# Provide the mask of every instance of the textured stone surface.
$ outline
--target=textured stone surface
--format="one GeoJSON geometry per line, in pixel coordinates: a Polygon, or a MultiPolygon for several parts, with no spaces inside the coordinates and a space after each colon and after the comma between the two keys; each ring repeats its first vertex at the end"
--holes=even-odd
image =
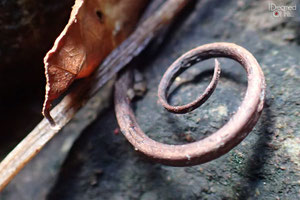
{"type": "MultiPolygon", "coordinates": [[[[109,108],[84,130],[73,145],[61,167],[59,158],[56,167],[50,155],[64,154],[56,148],[56,141],[63,141],[63,136],[56,137],[16,178],[1,195],[0,198],[11,199],[18,197],[25,199],[37,199],[39,192],[23,194],[24,177],[31,175],[29,170],[49,157],[48,161],[42,164],[46,170],[40,174],[39,179],[46,177],[44,194],[49,199],[204,199],[300,199],[300,193],[300,68],[300,62],[297,29],[299,16],[284,19],[272,18],[267,5],[262,1],[213,1],[199,1],[186,17],[170,31],[166,41],[158,48],[145,53],[141,68],[147,81],[148,91],[144,97],[136,101],[134,105],[138,120],[143,130],[152,138],[165,143],[180,144],[203,138],[221,127],[237,109],[244,95],[247,85],[245,73],[238,63],[225,59],[219,59],[222,69],[221,78],[216,90],[209,100],[201,107],[188,114],[182,115],[174,115],[167,112],[158,104],[156,94],[159,81],[165,70],[178,56],[196,46],[207,43],[219,41],[234,42],[248,49],[257,59],[265,74],[267,85],[266,105],[260,120],[247,138],[227,154],[216,160],[199,166],[178,168],[165,166],[151,162],[137,153],[118,131],[113,108],[109,108]],[[288,32],[292,35],[288,41],[284,35],[288,32]],[[49,173],[54,173],[48,180],[49,173]]],[[[208,84],[212,74],[213,60],[209,60],[193,67],[176,79],[170,99],[176,105],[188,102],[195,98],[208,84]]],[[[35,177],[26,182],[31,190],[42,187],[35,177]]],[[[79,119],[71,124],[75,127],[81,123],[79,119]]],[[[72,134],[72,129],[66,126],[67,130],[72,134]]]]}

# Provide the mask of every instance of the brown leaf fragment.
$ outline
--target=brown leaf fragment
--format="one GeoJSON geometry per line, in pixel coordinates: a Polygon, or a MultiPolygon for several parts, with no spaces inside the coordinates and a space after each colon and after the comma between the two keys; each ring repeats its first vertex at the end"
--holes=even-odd
{"type": "Polygon", "coordinates": [[[141,13],[149,0],[76,0],[68,23],[61,34],[56,40],[53,47],[46,55],[44,59],[46,80],[47,79],[45,99],[43,109],[43,114],[50,122],[54,123],[49,113],[52,101],[61,95],[70,85],[76,79],[89,76],[106,56],[125,39],[133,30],[138,20],[141,13]]]}
{"type": "Polygon", "coordinates": [[[107,56],[95,73],[89,78],[82,82],[86,83],[76,85],[72,91],[64,97],[60,103],[53,108],[52,114],[57,124],[56,128],[54,128],[48,123],[47,119],[43,119],[5,158],[0,163],[0,193],[7,185],[24,167],[30,160],[34,158],[57,133],[68,123],[84,104],[89,100],[102,88],[105,92],[102,94],[104,99],[107,99],[110,93],[111,84],[104,85],[117,73],[132,61],[134,57],[138,56],[143,49],[145,49],[151,40],[159,35],[171,23],[175,21],[175,17],[189,4],[190,0],[153,0],[145,13],[143,13],[144,18],[143,22],[134,31],[120,46],[112,51],[109,56],[107,56]],[[157,8],[158,2],[163,3],[161,7],[157,8]]]}

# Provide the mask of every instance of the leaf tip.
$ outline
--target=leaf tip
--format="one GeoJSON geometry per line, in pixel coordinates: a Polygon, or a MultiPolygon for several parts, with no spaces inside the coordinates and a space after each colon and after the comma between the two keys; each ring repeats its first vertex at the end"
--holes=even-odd
{"type": "Polygon", "coordinates": [[[49,102],[47,96],[49,95],[46,95],[46,98],[44,103],[42,112],[43,116],[47,119],[51,126],[51,127],[55,127],[56,125],[56,124],[50,113],[51,103],[49,102]]]}

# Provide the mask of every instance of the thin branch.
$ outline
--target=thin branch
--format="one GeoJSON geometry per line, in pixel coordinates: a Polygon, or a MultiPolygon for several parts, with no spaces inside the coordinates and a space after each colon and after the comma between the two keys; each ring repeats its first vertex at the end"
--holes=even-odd
{"type": "Polygon", "coordinates": [[[51,127],[50,123],[44,118],[8,155],[0,164],[0,192],[4,188],[19,171],[43,148],[45,144],[51,140],[60,129],[66,125],[83,105],[109,80],[118,72],[123,68],[135,57],[141,52],[162,28],[171,23],[174,18],[190,0],[168,0],[151,16],[144,21],[129,38],[122,43],[118,48],[114,50],[100,66],[98,70],[89,78],[82,81],[82,83],[75,88],[51,111],[51,115],[56,123],[56,127],[51,127]]]}

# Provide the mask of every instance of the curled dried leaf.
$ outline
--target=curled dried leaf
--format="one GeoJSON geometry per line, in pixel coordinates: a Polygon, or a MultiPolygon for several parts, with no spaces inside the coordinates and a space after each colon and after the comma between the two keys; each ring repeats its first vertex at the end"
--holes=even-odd
{"type": "Polygon", "coordinates": [[[61,95],[70,85],[76,79],[89,76],[106,56],[132,32],[138,20],[141,13],[149,0],[87,0],[76,0],[68,23],[61,34],[56,40],[53,47],[46,55],[44,59],[46,79],[47,79],[45,99],[43,109],[43,115],[51,121],[51,117],[49,113],[52,101],[61,95]]]}

